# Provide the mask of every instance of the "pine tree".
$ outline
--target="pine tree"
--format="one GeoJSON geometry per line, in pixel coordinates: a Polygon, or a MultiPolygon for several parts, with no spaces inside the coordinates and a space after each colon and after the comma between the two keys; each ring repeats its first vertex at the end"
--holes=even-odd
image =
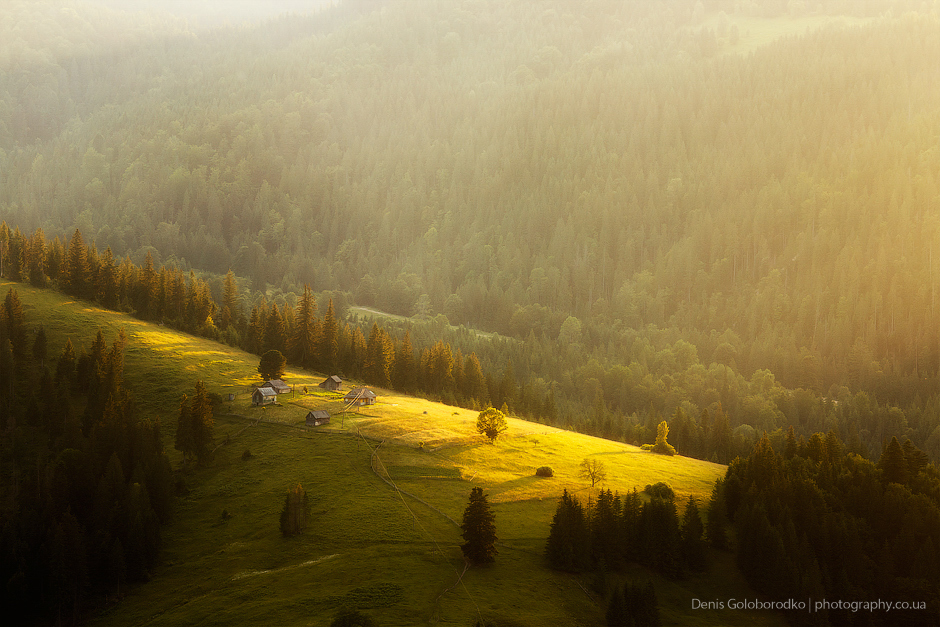
{"type": "Polygon", "coordinates": [[[286,352],[286,330],[283,317],[277,305],[272,304],[265,323],[264,332],[263,351],[276,350],[282,353],[286,352]]]}
{"type": "Polygon", "coordinates": [[[213,409],[205,386],[202,381],[197,381],[191,407],[192,430],[196,457],[201,463],[207,461],[211,454],[211,446],[213,438],[213,409]]]}
{"type": "Polygon", "coordinates": [[[366,348],[366,358],[364,366],[364,376],[367,382],[380,387],[391,387],[390,377],[394,359],[394,346],[388,334],[374,322],[366,348]]]}
{"type": "Polygon", "coordinates": [[[703,540],[703,526],[695,499],[690,495],[684,512],[680,530],[681,538],[681,551],[685,563],[691,570],[700,571],[705,569],[707,556],[705,544],[703,540]]]}
{"type": "Polygon", "coordinates": [[[42,228],[37,228],[29,243],[29,253],[28,266],[29,278],[31,285],[38,287],[45,287],[46,281],[45,265],[46,259],[46,248],[44,234],[42,228]]]}
{"type": "Polygon", "coordinates": [[[294,331],[291,341],[290,353],[292,362],[300,365],[305,368],[311,367],[317,359],[315,324],[314,316],[317,310],[317,306],[309,285],[305,284],[303,293],[298,303],[295,316],[294,331]]]}
{"type": "Polygon", "coordinates": [[[57,383],[64,381],[70,384],[75,374],[76,366],[76,358],[73,346],[70,338],[68,338],[62,353],[57,361],[55,379],[57,383]]]}
{"type": "Polygon", "coordinates": [[[489,395],[486,384],[486,380],[484,376],[478,359],[475,353],[471,353],[465,360],[464,369],[464,383],[463,394],[466,399],[474,399],[479,406],[485,406],[489,401],[489,395]]]}
{"type": "Polygon", "coordinates": [[[220,314],[217,326],[223,330],[237,326],[240,315],[240,310],[238,296],[238,289],[234,273],[230,268],[224,279],[223,294],[220,314]]]}
{"type": "Polygon", "coordinates": [[[20,299],[16,290],[10,288],[5,298],[0,316],[0,323],[6,327],[6,335],[12,346],[14,358],[19,365],[25,363],[28,351],[28,341],[25,317],[20,299]]]}
{"type": "Polygon", "coordinates": [[[175,449],[182,452],[184,460],[192,459],[195,455],[196,449],[193,427],[191,405],[188,396],[184,394],[181,399],[175,439],[175,449]]]}
{"type": "Polygon", "coordinates": [[[902,484],[906,482],[909,476],[908,465],[901,446],[896,437],[892,437],[890,442],[883,452],[878,462],[878,468],[882,470],[883,480],[888,483],[894,482],[902,484]]]}
{"type": "Polygon", "coordinates": [[[393,382],[395,389],[406,392],[410,392],[414,390],[416,381],[415,370],[415,362],[413,348],[410,335],[410,330],[406,330],[405,334],[396,352],[393,373],[394,371],[393,382]]]}
{"type": "Polygon", "coordinates": [[[40,325],[35,336],[32,348],[32,353],[36,367],[42,370],[45,366],[45,360],[47,357],[48,346],[46,333],[43,325],[40,325]]]}
{"type": "Polygon", "coordinates": [[[118,305],[118,285],[117,268],[114,263],[113,254],[109,246],[101,257],[96,290],[96,297],[103,306],[110,309],[117,309],[118,305]]]}
{"type": "Polygon", "coordinates": [[[80,298],[85,297],[86,291],[88,270],[87,263],[87,250],[80,232],[77,228],[69,242],[67,254],[66,277],[64,289],[68,294],[80,298]]]}
{"type": "Polygon", "coordinates": [[[587,566],[589,535],[583,507],[576,497],[568,493],[565,489],[557,507],[550,526],[549,536],[546,545],[545,554],[552,567],[557,569],[576,572],[587,566]]]}
{"type": "Polygon", "coordinates": [[[724,482],[724,478],[718,478],[714,486],[707,510],[707,516],[705,530],[705,537],[712,548],[719,549],[724,549],[728,547],[726,530],[727,520],[727,511],[723,497],[722,488],[724,482]]]}
{"type": "Polygon", "coordinates": [[[329,300],[327,309],[322,322],[319,337],[319,356],[322,369],[327,372],[334,372],[337,366],[338,354],[338,324],[336,320],[332,298],[329,300]]]}
{"type": "Polygon", "coordinates": [[[481,487],[474,487],[471,491],[469,503],[463,514],[462,529],[462,536],[465,542],[461,547],[466,559],[473,564],[478,565],[493,562],[498,552],[495,545],[497,541],[495,522],[495,518],[489,506],[487,498],[481,487]]]}

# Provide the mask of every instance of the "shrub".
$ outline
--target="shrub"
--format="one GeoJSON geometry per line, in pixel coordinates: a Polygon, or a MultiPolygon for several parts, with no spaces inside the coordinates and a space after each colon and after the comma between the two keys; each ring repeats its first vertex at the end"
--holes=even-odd
{"type": "Polygon", "coordinates": [[[250,451],[250,450],[246,449],[243,453],[241,457],[243,461],[246,461],[252,458],[253,456],[250,451]]]}
{"type": "Polygon", "coordinates": [[[675,495],[674,490],[667,483],[659,482],[652,485],[647,485],[643,492],[653,497],[669,500],[675,500],[675,495]]]}
{"type": "Polygon", "coordinates": [[[541,477],[553,477],[553,469],[547,466],[543,466],[538,468],[535,473],[536,476],[541,477]]]}

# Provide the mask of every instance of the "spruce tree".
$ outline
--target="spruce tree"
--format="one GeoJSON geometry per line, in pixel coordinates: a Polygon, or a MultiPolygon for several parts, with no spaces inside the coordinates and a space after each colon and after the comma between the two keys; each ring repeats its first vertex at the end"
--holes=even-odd
{"type": "Polygon", "coordinates": [[[195,441],[193,431],[191,405],[187,395],[184,393],[181,399],[175,439],[175,448],[182,452],[184,460],[192,459],[195,455],[195,441]]]}
{"type": "Polygon", "coordinates": [[[317,306],[309,285],[305,284],[303,293],[299,300],[295,316],[294,331],[291,341],[290,352],[292,362],[300,365],[305,368],[310,367],[317,359],[315,324],[315,315],[317,306]]]}
{"type": "Polygon", "coordinates": [[[191,407],[193,437],[196,456],[201,463],[207,460],[211,454],[211,447],[213,436],[213,409],[205,386],[202,381],[197,381],[191,407]]]}
{"type": "Polygon", "coordinates": [[[707,564],[706,546],[703,540],[703,526],[695,498],[690,495],[684,512],[680,530],[681,540],[681,551],[684,562],[693,571],[703,571],[707,564]]]}
{"type": "Polygon", "coordinates": [[[466,559],[473,564],[477,565],[492,562],[498,553],[495,545],[497,541],[495,522],[495,518],[489,506],[487,498],[481,487],[474,487],[471,491],[469,503],[463,514],[462,531],[462,536],[465,542],[461,547],[466,559]]]}
{"type": "Polygon", "coordinates": [[[338,350],[338,324],[336,320],[332,297],[328,303],[327,309],[322,322],[321,331],[319,337],[319,356],[322,369],[327,372],[334,372],[337,366],[338,350]]]}

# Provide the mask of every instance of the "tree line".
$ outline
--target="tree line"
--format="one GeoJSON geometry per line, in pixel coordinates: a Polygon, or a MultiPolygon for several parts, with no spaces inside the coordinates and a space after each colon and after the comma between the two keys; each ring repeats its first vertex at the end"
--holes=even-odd
{"type": "Polygon", "coordinates": [[[246,313],[235,275],[231,270],[224,276],[220,303],[215,302],[210,286],[191,270],[187,279],[180,269],[165,266],[155,267],[149,253],[140,267],[126,257],[118,262],[108,248],[102,254],[93,243],[87,243],[77,228],[65,245],[57,237],[47,244],[41,228],[29,237],[4,222],[0,224],[0,259],[4,261],[3,276],[15,281],[27,281],[38,287],[53,286],[72,296],[95,301],[109,309],[131,312],[137,317],[227,343],[260,355],[272,350],[280,351],[290,364],[329,373],[338,372],[348,377],[363,378],[367,383],[410,393],[422,393],[455,405],[479,409],[494,404],[527,416],[555,420],[554,397],[517,383],[515,370],[508,366],[500,375],[484,373],[475,352],[465,353],[440,339],[416,351],[408,329],[397,341],[378,323],[372,323],[367,339],[363,332],[367,325],[339,321],[331,296],[322,317],[318,316],[318,303],[310,287],[306,285],[296,304],[269,302],[262,296],[246,313]]]}
{"type": "Polygon", "coordinates": [[[5,391],[0,396],[0,466],[3,476],[0,522],[0,597],[10,616],[27,616],[73,624],[104,599],[121,598],[127,583],[147,581],[161,549],[161,525],[171,517],[174,494],[173,474],[161,441],[159,423],[138,418],[132,397],[123,384],[126,340],[122,331],[109,346],[100,330],[89,347],[77,353],[68,338],[60,355],[47,355],[50,339],[42,325],[29,325],[15,289],[8,290],[0,317],[0,379],[5,391]]]}
{"type": "Polygon", "coordinates": [[[901,445],[895,437],[887,443],[877,463],[846,451],[844,444],[833,432],[815,434],[807,441],[795,437],[791,430],[779,449],[763,436],[749,456],[735,459],[716,485],[716,502],[732,528],[738,565],[754,589],[773,599],[885,599],[926,604],[926,610],[916,608],[863,616],[846,609],[829,609],[815,614],[793,611],[789,617],[792,624],[880,624],[934,625],[940,602],[937,592],[940,569],[940,472],[910,440],[901,445]]]}

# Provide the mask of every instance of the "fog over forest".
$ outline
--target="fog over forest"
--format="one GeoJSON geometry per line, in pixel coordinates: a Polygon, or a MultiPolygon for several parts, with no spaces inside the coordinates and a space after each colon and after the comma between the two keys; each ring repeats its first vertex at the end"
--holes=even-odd
{"type": "MultiPolygon", "coordinates": [[[[45,287],[256,354],[280,349],[291,366],[325,370],[476,411],[492,406],[529,421],[634,445],[653,445],[664,420],[678,454],[721,464],[773,454],[848,464],[860,474],[894,454],[908,470],[892,474],[916,494],[940,460],[940,2],[936,0],[443,0],[232,0],[5,0],[0,11],[0,252],[3,278],[45,287]],[[297,343],[313,324],[309,353],[297,343]]],[[[757,504],[740,486],[761,485],[760,471],[732,464],[728,480],[753,526],[738,530],[756,546],[762,529],[757,504]]],[[[819,557],[820,582],[872,591],[866,582],[839,579],[858,565],[832,565],[819,557]]],[[[788,547],[814,541],[796,535],[779,541],[788,547]]],[[[816,467],[813,481],[837,491],[816,467]]],[[[740,566],[759,580],[760,563],[740,566]]],[[[812,570],[810,558],[785,568],[812,570]]]]}

